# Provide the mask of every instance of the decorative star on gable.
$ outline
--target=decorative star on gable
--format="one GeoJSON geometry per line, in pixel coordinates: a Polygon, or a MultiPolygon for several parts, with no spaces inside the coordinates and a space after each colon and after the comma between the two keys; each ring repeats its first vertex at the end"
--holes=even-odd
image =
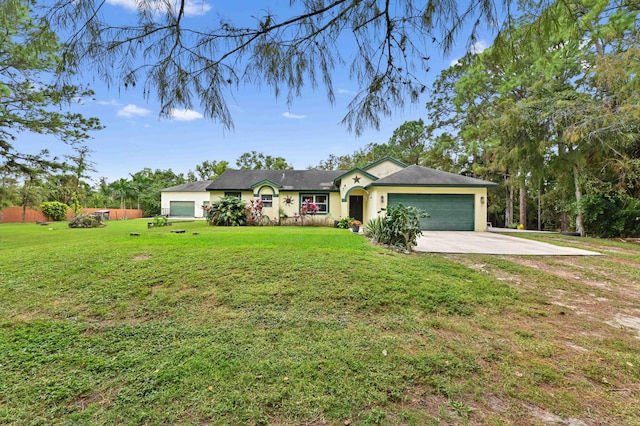
{"type": "Polygon", "coordinates": [[[360,177],[356,175],[357,176],[353,177],[354,184],[355,183],[360,183],[360,177]]]}

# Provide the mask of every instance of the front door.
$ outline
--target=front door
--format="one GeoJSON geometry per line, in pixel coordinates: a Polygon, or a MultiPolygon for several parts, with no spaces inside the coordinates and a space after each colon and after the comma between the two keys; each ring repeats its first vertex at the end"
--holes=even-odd
{"type": "Polygon", "coordinates": [[[349,216],[362,222],[363,222],[363,204],[364,200],[363,196],[359,195],[349,196],[349,216]]]}

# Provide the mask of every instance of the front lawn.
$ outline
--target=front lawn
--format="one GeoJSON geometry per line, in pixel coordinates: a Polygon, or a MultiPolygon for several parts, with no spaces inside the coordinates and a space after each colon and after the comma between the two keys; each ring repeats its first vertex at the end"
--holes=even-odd
{"type": "MultiPolygon", "coordinates": [[[[103,229],[68,229],[65,224],[0,224],[0,424],[273,424],[277,425],[438,424],[540,424],[546,414],[563,419],[581,419],[587,424],[632,424],[637,421],[640,343],[631,331],[611,326],[596,327],[534,289],[540,286],[572,290],[566,281],[503,258],[401,254],[371,245],[363,238],[344,229],[302,227],[210,227],[201,221],[180,223],[169,227],[147,229],[146,220],[112,221],[103,229]],[[563,335],[560,320],[606,335],[597,339],[563,335]],[[506,274],[522,276],[525,286],[505,278],[506,274]],[[567,339],[585,352],[561,344],[567,339]],[[491,259],[496,263],[490,268],[477,268],[491,259]]],[[[620,273],[633,274],[620,262],[620,273]]]]}

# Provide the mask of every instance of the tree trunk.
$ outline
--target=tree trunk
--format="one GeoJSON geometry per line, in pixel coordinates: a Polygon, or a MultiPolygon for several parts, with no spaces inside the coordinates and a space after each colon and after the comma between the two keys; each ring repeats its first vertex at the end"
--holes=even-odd
{"type": "Polygon", "coordinates": [[[505,227],[509,227],[513,222],[514,211],[513,207],[513,192],[510,184],[506,184],[506,197],[505,220],[505,227]]]}
{"type": "Polygon", "coordinates": [[[537,193],[537,229],[538,231],[542,231],[541,218],[541,191],[539,186],[537,193]]]}
{"type": "Polygon", "coordinates": [[[527,227],[527,194],[524,182],[521,182],[519,190],[519,224],[523,225],[526,230],[527,227]]]}
{"type": "Polygon", "coordinates": [[[576,209],[576,220],[575,218],[576,226],[576,232],[580,233],[581,236],[584,236],[583,220],[583,216],[581,206],[582,191],[581,190],[579,175],[579,169],[576,163],[574,161],[573,166],[574,182],[575,187],[576,209]]]}

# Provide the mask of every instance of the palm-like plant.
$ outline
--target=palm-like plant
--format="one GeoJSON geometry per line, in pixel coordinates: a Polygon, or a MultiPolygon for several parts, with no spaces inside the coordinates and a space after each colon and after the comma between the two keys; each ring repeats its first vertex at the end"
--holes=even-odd
{"type": "Polygon", "coordinates": [[[131,197],[132,191],[133,191],[132,184],[126,179],[122,178],[112,183],[111,186],[113,189],[113,193],[116,198],[120,200],[122,209],[126,209],[126,202],[127,198],[131,197]]]}
{"type": "Polygon", "coordinates": [[[137,203],[137,208],[140,209],[141,205],[140,201],[141,197],[150,186],[150,181],[149,177],[143,174],[143,172],[138,172],[134,174],[130,174],[131,178],[131,183],[132,195],[136,197],[137,203]]]}

